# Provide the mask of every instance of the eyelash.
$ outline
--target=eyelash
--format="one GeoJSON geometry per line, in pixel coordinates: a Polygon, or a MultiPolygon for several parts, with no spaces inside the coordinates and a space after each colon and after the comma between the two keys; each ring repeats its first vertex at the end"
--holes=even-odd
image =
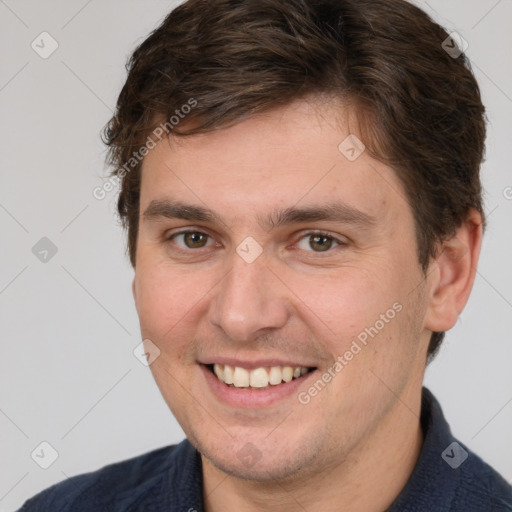
{"type": "MultiPolygon", "coordinates": [[[[340,239],[327,232],[319,230],[312,230],[304,233],[299,237],[298,237],[294,243],[295,245],[305,238],[313,236],[322,236],[334,241],[337,245],[328,249],[325,251],[305,251],[316,254],[331,253],[336,248],[348,245],[347,242],[340,239]]],[[[173,233],[165,238],[165,241],[174,243],[178,251],[184,253],[201,252],[201,249],[205,249],[208,247],[203,247],[196,249],[192,249],[190,248],[186,249],[175,244],[174,239],[181,235],[185,235],[189,233],[197,234],[207,236],[210,240],[214,239],[209,235],[199,230],[188,229],[173,233]]]]}

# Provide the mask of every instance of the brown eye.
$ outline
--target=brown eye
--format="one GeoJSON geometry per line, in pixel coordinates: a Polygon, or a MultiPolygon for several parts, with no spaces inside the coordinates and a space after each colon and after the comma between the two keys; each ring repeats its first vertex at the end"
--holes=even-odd
{"type": "Polygon", "coordinates": [[[310,237],[310,241],[309,244],[312,249],[317,250],[322,252],[328,250],[332,247],[333,243],[332,239],[323,235],[315,235],[310,237]]]}
{"type": "Polygon", "coordinates": [[[177,233],[170,238],[180,247],[186,249],[197,249],[202,248],[207,246],[210,237],[204,233],[192,231],[186,231],[188,232],[177,233]]]}
{"type": "Polygon", "coordinates": [[[333,237],[327,234],[321,233],[311,233],[302,237],[298,243],[299,248],[303,250],[311,252],[311,251],[319,253],[320,252],[326,252],[333,248],[342,244],[333,237]]]}

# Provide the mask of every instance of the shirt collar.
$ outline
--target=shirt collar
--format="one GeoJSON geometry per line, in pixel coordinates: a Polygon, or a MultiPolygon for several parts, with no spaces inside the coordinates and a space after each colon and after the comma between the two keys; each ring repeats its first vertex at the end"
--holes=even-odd
{"type": "Polygon", "coordinates": [[[455,497],[459,481],[459,475],[456,468],[452,468],[441,455],[455,441],[451,433],[450,428],[444,417],[440,404],[426,387],[422,390],[422,404],[420,420],[424,438],[422,448],[416,465],[410,477],[403,490],[390,507],[387,512],[406,512],[410,510],[433,510],[440,511],[448,510],[455,497]]]}

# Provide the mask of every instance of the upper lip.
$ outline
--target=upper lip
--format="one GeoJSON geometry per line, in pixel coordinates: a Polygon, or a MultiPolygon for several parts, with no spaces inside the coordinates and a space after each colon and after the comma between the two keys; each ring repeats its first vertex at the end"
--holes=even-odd
{"type": "Polygon", "coordinates": [[[274,358],[243,360],[226,357],[212,357],[210,358],[206,358],[200,361],[201,364],[208,365],[216,364],[227,365],[234,367],[239,367],[247,369],[253,369],[263,367],[283,366],[311,368],[316,366],[312,364],[282,359],[274,358]]]}

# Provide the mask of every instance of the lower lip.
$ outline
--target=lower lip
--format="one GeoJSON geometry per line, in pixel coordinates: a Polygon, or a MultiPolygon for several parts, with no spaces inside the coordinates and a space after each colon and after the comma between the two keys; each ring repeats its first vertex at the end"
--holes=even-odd
{"type": "Polygon", "coordinates": [[[222,382],[204,365],[200,363],[200,367],[209,388],[219,400],[231,406],[246,408],[262,408],[289,397],[298,394],[299,387],[316,372],[316,370],[287,383],[284,383],[264,389],[252,389],[231,387],[222,382]]]}

